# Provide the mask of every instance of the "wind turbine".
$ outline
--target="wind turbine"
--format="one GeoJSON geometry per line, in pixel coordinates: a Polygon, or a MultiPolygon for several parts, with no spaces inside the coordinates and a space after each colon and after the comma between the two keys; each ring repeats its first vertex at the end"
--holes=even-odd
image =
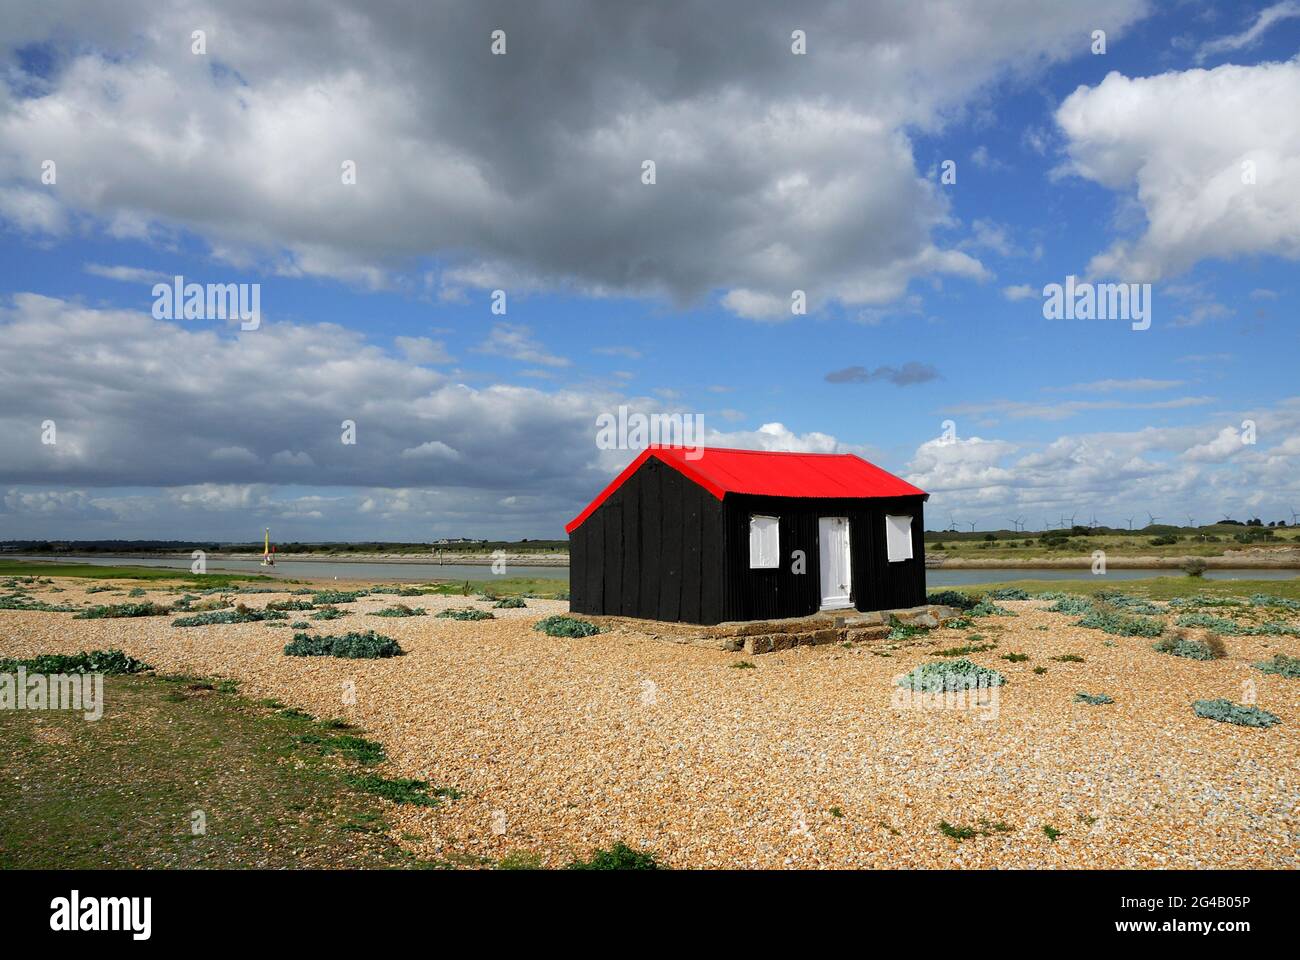
{"type": "Polygon", "coordinates": [[[971,528],[971,529],[972,534],[975,530],[976,522],[972,521],[968,522],[971,528]]]}
{"type": "Polygon", "coordinates": [[[1292,525],[1294,526],[1300,518],[1300,513],[1298,513],[1292,508],[1291,515],[1292,525]]]}
{"type": "Polygon", "coordinates": [[[1148,511],[1149,524],[1148,526],[1156,525],[1154,524],[1161,518],[1156,516],[1152,514],[1148,511]]]}
{"type": "Polygon", "coordinates": [[[1187,515],[1186,519],[1188,523],[1189,528],[1194,528],[1195,526],[1194,519],[1191,515],[1187,515]]]}
{"type": "Polygon", "coordinates": [[[1075,525],[1076,516],[1072,514],[1068,521],[1072,530],[1075,525]]]}
{"type": "Polygon", "coordinates": [[[1089,527],[1090,530],[1094,530],[1098,527],[1098,522],[1095,516],[1095,513],[1090,514],[1089,527]]]}
{"type": "Polygon", "coordinates": [[[957,531],[957,524],[955,520],[955,515],[950,512],[950,525],[949,529],[952,533],[957,531]]]}
{"type": "Polygon", "coordinates": [[[1128,524],[1128,528],[1131,532],[1134,518],[1126,518],[1128,524]]]}
{"type": "Polygon", "coordinates": [[[1225,513],[1223,517],[1221,522],[1226,522],[1231,520],[1230,514],[1225,513]]]}

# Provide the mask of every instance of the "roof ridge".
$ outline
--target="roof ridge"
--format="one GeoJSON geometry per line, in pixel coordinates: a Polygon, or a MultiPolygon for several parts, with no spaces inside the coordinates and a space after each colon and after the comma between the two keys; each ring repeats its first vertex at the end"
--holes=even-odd
{"type": "Polygon", "coordinates": [[[653,444],[644,449],[653,450],[698,450],[769,456],[798,456],[821,457],[852,457],[862,460],[861,456],[852,452],[841,453],[759,450],[742,448],[690,445],[675,445],[653,444]]]}

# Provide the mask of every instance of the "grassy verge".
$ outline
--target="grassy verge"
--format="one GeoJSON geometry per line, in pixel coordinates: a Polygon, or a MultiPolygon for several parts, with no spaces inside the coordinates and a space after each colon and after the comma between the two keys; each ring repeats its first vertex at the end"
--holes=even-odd
{"type": "Polygon", "coordinates": [[[153,581],[167,580],[212,588],[229,586],[236,583],[259,581],[270,582],[276,578],[259,575],[245,574],[216,574],[194,575],[175,568],[132,566],[110,566],[90,564],[51,562],[46,563],[11,560],[0,560],[0,577],[73,577],[99,580],[112,579],[123,579],[153,581]]]}
{"type": "Polygon", "coordinates": [[[568,595],[568,584],[565,580],[548,578],[500,577],[486,580],[450,581],[436,583],[429,589],[431,593],[456,596],[462,595],[475,596],[483,594],[500,597],[509,596],[532,595],[549,599],[559,594],[568,595]]]}
{"type": "Polygon", "coordinates": [[[1101,591],[1114,591],[1161,600],[1200,595],[1248,598],[1258,593],[1300,600],[1300,577],[1284,580],[1216,580],[1181,576],[1122,580],[1103,577],[1073,580],[1021,580],[931,588],[931,592],[951,589],[971,595],[979,595],[995,589],[1021,588],[1031,593],[1054,591],[1071,594],[1091,595],[1101,591]]]}
{"type": "Polygon", "coordinates": [[[359,771],[382,760],[382,747],[347,732],[346,724],[317,722],[302,713],[253,703],[237,695],[231,682],[135,675],[106,677],[104,718],[90,723],[74,711],[0,711],[0,742],[5,743],[5,761],[0,774],[0,868],[362,868],[423,866],[388,838],[382,800],[349,784],[359,771]],[[193,833],[196,811],[201,812],[206,833],[193,833]]]}

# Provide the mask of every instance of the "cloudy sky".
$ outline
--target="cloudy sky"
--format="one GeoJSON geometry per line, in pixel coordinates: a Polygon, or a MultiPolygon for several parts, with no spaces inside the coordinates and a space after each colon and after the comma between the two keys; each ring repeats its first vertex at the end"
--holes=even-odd
{"type": "Polygon", "coordinates": [[[711,444],[860,453],[932,492],[928,526],[1042,524],[1059,516],[1288,519],[1299,507],[1300,3],[990,0],[855,3],[329,2],[48,2],[7,10],[0,34],[0,537],[255,539],[268,524],[280,540],[552,537],[635,452],[598,449],[596,417],[618,410],[701,415],[711,444]],[[1122,319],[1045,319],[1043,288],[1066,278],[1153,285],[1149,330],[1122,319]],[[261,324],[154,317],[154,284],[178,275],[198,284],[260,284],[261,324]]]}

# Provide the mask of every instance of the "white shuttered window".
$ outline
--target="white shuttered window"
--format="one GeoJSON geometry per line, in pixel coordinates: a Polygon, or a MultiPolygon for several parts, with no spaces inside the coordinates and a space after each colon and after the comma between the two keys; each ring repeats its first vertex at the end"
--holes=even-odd
{"type": "Polygon", "coordinates": [[[749,551],[749,564],[751,569],[775,569],[779,563],[779,518],[770,516],[751,515],[750,522],[749,551]]]}
{"type": "Polygon", "coordinates": [[[911,530],[913,517],[904,515],[887,515],[885,519],[886,523],[887,557],[890,562],[902,561],[912,559],[914,555],[913,551],[911,530]]]}

